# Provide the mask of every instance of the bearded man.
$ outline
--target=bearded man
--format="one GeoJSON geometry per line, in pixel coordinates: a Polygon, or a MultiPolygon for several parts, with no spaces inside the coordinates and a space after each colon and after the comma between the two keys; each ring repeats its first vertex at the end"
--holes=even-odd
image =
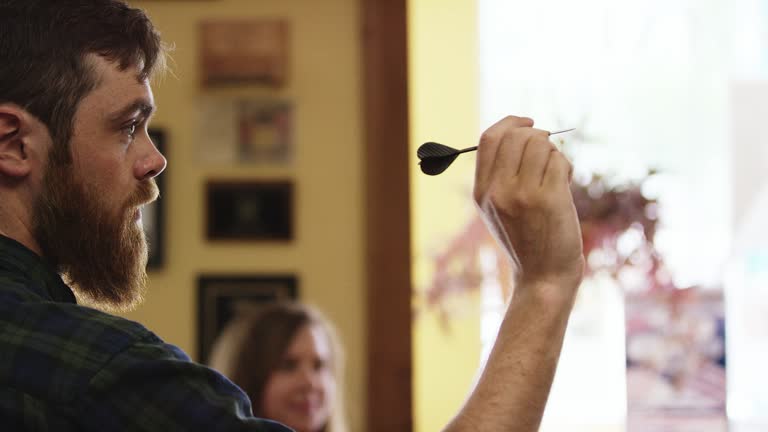
{"type": "MultiPolygon", "coordinates": [[[[139,324],[103,312],[130,309],[141,301],[146,279],[147,248],[141,224],[141,207],[158,197],[154,179],[167,165],[146,132],[155,105],[149,77],[163,69],[165,52],[160,37],[144,13],[118,0],[0,0],[0,426],[10,431],[287,431],[282,425],[252,417],[250,403],[242,391],[217,372],[192,362],[180,349],[166,343],[139,324]]],[[[570,165],[549,141],[547,132],[534,129],[531,119],[509,116],[490,128],[480,140],[474,197],[519,272],[515,293],[483,375],[464,406],[446,431],[534,431],[538,428],[561,347],[564,331],[583,269],[579,227],[569,189],[570,165]]]]}

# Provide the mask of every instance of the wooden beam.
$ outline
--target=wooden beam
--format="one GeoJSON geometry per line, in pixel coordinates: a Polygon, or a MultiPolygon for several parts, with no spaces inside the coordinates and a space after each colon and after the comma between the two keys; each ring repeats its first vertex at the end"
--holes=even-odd
{"type": "Polygon", "coordinates": [[[406,0],[362,0],[363,28],[362,42],[366,152],[367,290],[367,357],[368,367],[367,390],[367,425],[365,430],[369,432],[407,432],[412,430],[411,289],[408,130],[407,41],[406,0]]]}

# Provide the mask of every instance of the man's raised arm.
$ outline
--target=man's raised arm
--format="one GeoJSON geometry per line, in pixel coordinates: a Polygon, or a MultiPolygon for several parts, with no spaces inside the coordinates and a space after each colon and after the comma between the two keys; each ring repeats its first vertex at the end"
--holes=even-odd
{"type": "Polygon", "coordinates": [[[538,430],[559,357],[569,316],[583,273],[584,261],[579,223],[570,190],[571,165],[549,140],[548,132],[531,128],[534,122],[530,119],[510,116],[497,123],[486,131],[481,138],[478,150],[474,195],[486,222],[499,243],[507,250],[516,273],[514,292],[485,368],[474,390],[459,413],[446,428],[445,432],[491,431],[530,432],[538,430]]]}

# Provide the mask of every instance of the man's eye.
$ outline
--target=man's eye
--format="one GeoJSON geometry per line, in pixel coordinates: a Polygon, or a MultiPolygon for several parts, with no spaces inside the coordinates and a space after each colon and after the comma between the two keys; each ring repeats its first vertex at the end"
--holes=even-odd
{"type": "Polygon", "coordinates": [[[139,123],[135,122],[128,125],[123,129],[126,134],[130,137],[133,138],[136,132],[137,126],[138,128],[138,124],[139,123]]]}

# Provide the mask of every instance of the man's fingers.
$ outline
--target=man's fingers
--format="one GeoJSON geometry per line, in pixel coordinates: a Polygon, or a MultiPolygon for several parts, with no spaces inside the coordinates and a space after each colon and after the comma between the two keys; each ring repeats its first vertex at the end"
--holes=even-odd
{"type": "Polygon", "coordinates": [[[531,128],[517,128],[508,132],[504,137],[497,151],[492,170],[492,181],[499,181],[506,182],[510,179],[518,177],[524,163],[523,158],[530,141],[539,135],[546,136],[546,132],[531,128]]]}
{"type": "Polygon", "coordinates": [[[564,186],[568,187],[572,177],[573,171],[572,165],[560,151],[556,150],[551,150],[544,177],[543,185],[547,188],[556,188],[564,186]]]}
{"type": "Polygon", "coordinates": [[[531,137],[527,140],[518,172],[518,176],[521,182],[529,187],[537,188],[542,185],[545,171],[546,170],[550,152],[556,148],[549,140],[549,132],[538,130],[533,130],[531,137]]]}
{"type": "Polygon", "coordinates": [[[484,132],[480,139],[477,152],[475,178],[475,194],[476,200],[486,193],[489,186],[497,155],[500,146],[505,137],[511,130],[524,127],[532,127],[534,122],[531,118],[513,116],[509,116],[496,123],[484,132]]]}

